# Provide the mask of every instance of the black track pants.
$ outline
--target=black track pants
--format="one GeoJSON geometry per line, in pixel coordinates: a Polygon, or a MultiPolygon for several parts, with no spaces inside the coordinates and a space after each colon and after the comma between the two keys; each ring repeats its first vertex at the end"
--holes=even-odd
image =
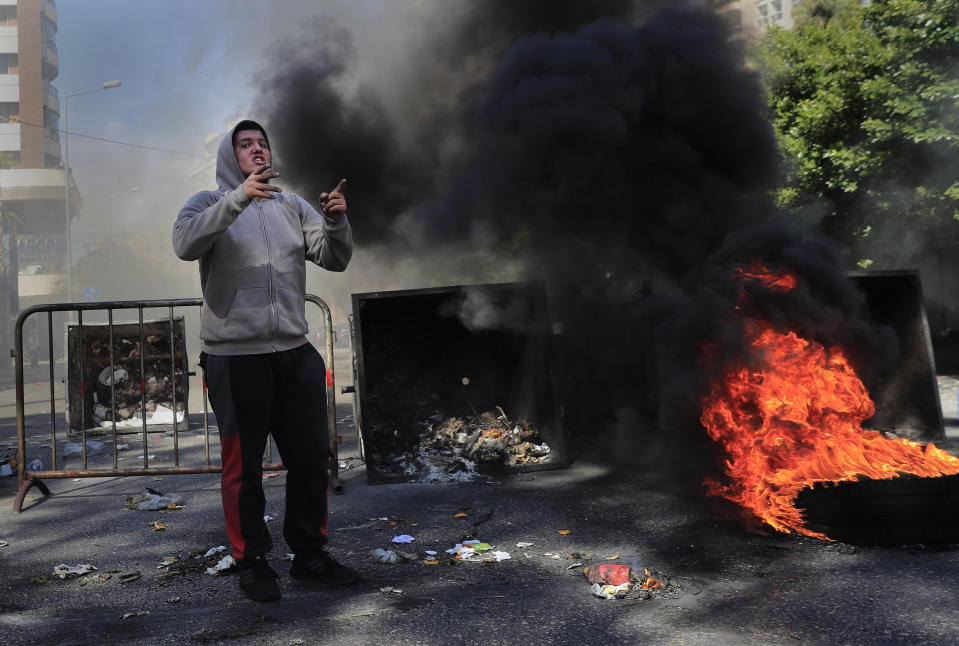
{"type": "Polygon", "coordinates": [[[226,525],[235,558],[240,559],[265,554],[272,549],[272,541],[264,521],[265,499],[262,483],[262,462],[268,436],[271,432],[279,454],[287,469],[286,508],[283,530],[285,539],[295,554],[318,549],[327,543],[328,462],[329,446],[326,400],[326,371],[323,359],[311,344],[306,343],[294,349],[276,353],[226,356],[200,355],[212,407],[219,427],[223,468],[221,489],[226,525]]]}

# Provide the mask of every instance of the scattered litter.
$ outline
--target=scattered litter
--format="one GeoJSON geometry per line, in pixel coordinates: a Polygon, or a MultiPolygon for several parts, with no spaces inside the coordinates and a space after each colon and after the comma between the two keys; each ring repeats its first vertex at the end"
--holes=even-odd
{"type": "Polygon", "coordinates": [[[582,566],[582,562],[577,562],[570,565],[565,569],[569,570],[574,569],[582,566]]]}
{"type": "Polygon", "coordinates": [[[153,521],[147,524],[150,526],[156,531],[164,531],[168,529],[168,527],[164,525],[161,521],[153,521]]]}
{"type": "MultiPolygon", "coordinates": [[[[82,454],[83,448],[83,444],[80,442],[64,442],[63,455],[65,457],[75,454],[82,454]]],[[[102,452],[104,447],[104,443],[99,441],[91,440],[86,440],[87,456],[96,455],[102,452]]]]}
{"type": "Polygon", "coordinates": [[[557,533],[561,535],[566,535],[570,534],[570,531],[572,530],[557,530],[557,533]]]}
{"type": "Polygon", "coordinates": [[[264,480],[279,477],[280,473],[278,472],[268,472],[262,474],[262,479],[264,480]]]}
{"type": "Polygon", "coordinates": [[[264,518],[264,522],[269,522],[275,519],[273,516],[269,515],[265,515],[264,518]]]}
{"type": "Polygon", "coordinates": [[[427,555],[433,556],[437,555],[437,552],[433,550],[426,550],[423,552],[427,555]]]}
{"type": "Polygon", "coordinates": [[[606,557],[605,556],[605,560],[615,560],[620,558],[620,555],[618,554],[610,556],[606,557]]]}
{"type": "Polygon", "coordinates": [[[74,482],[81,482],[82,479],[80,478],[75,478],[71,480],[74,482]]]}
{"type": "Polygon", "coordinates": [[[78,579],[79,585],[86,585],[89,583],[101,583],[109,580],[112,576],[112,572],[103,572],[103,573],[82,577],[78,579]]]}
{"type": "Polygon", "coordinates": [[[402,589],[398,589],[391,586],[380,587],[380,590],[384,595],[388,597],[404,593],[402,589]]]}
{"type": "Polygon", "coordinates": [[[126,443],[118,443],[115,447],[117,451],[118,450],[128,449],[130,444],[126,443]]]}
{"type": "Polygon", "coordinates": [[[533,542],[518,542],[515,547],[522,548],[527,548],[533,546],[533,542]]]}
{"type": "Polygon", "coordinates": [[[296,556],[292,553],[287,553],[281,560],[289,561],[293,561],[295,557],[296,556]]]}
{"type": "Polygon", "coordinates": [[[142,511],[154,511],[166,509],[182,509],[182,498],[175,494],[164,495],[158,492],[148,491],[146,493],[127,498],[127,508],[142,511]]]}
{"type": "Polygon", "coordinates": [[[438,560],[434,558],[429,558],[431,559],[427,559],[422,562],[425,565],[439,565],[439,561],[438,560]]]}
{"type": "Polygon", "coordinates": [[[122,620],[126,620],[132,617],[147,616],[151,613],[148,611],[137,611],[135,612],[129,612],[122,615],[120,619],[122,620]]]}
{"type": "Polygon", "coordinates": [[[463,561],[478,562],[496,562],[511,559],[511,554],[501,551],[494,551],[492,545],[478,540],[470,540],[458,543],[453,548],[446,550],[446,553],[454,555],[455,559],[463,561]]]}
{"type": "Polygon", "coordinates": [[[592,584],[590,591],[593,595],[597,597],[609,600],[616,599],[620,599],[624,597],[629,593],[632,584],[629,581],[620,585],[604,585],[597,583],[592,584]]]}
{"type": "Polygon", "coordinates": [[[85,574],[97,569],[96,567],[90,564],[78,564],[74,566],[69,566],[65,564],[61,564],[54,567],[53,574],[61,579],[71,578],[85,574]]]}
{"type": "Polygon", "coordinates": [[[194,558],[206,558],[218,553],[225,551],[227,548],[222,545],[216,547],[210,548],[207,552],[201,555],[194,558]]]}
{"type": "Polygon", "coordinates": [[[206,569],[205,573],[211,575],[217,575],[222,571],[232,568],[236,563],[232,556],[233,555],[228,555],[219,560],[217,564],[206,569]]]}
{"type": "Polygon", "coordinates": [[[43,462],[39,459],[34,459],[28,467],[30,471],[40,471],[43,467],[43,462]]]}
{"type": "Polygon", "coordinates": [[[392,540],[393,543],[411,543],[415,540],[413,536],[406,534],[395,536],[392,540]]]}
{"type": "Polygon", "coordinates": [[[173,604],[177,603],[181,601],[181,597],[177,596],[175,596],[167,600],[168,605],[169,604],[173,604]]]}
{"type": "Polygon", "coordinates": [[[595,584],[597,583],[618,586],[631,580],[632,576],[631,570],[629,566],[616,564],[604,563],[589,566],[584,569],[584,574],[589,582],[595,584]]]}
{"type": "Polygon", "coordinates": [[[458,518],[462,518],[469,517],[469,514],[465,512],[459,512],[453,517],[458,518]]]}
{"type": "Polygon", "coordinates": [[[410,561],[417,559],[417,555],[412,553],[400,552],[393,550],[385,550],[381,548],[373,550],[372,555],[375,559],[385,564],[395,564],[410,561]]]}
{"type": "Polygon", "coordinates": [[[4,540],[0,540],[0,547],[5,547],[9,545],[9,542],[4,540]]]}
{"type": "Polygon", "coordinates": [[[122,574],[118,579],[118,583],[122,584],[136,581],[140,579],[142,575],[140,572],[132,572],[130,573],[122,574]]]}

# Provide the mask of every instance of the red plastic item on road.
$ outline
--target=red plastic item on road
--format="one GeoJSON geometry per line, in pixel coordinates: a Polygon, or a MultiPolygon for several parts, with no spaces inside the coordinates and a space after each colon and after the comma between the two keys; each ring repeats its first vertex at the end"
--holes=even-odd
{"type": "Polygon", "coordinates": [[[629,566],[617,564],[605,563],[588,566],[584,569],[584,573],[588,581],[592,583],[607,584],[617,586],[630,581],[631,570],[629,566]]]}

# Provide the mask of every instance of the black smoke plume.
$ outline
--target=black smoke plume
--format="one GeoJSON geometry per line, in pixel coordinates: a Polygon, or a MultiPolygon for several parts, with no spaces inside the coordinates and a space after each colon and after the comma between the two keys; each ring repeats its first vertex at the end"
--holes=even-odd
{"type": "Polygon", "coordinates": [[[839,259],[825,240],[770,220],[769,191],[778,176],[777,151],[758,82],[721,20],[702,4],[616,1],[581,3],[503,1],[471,3],[453,24],[426,31],[422,42],[411,48],[410,67],[418,71],[398,96],[385,96],[354,78],[358,53],[349,34],[330,21],[314,21],[299,37],[278,47],[270,69],[259,77],[258,111],[271,126],[280,175],[311,199],[345,175],[357,245],[390,244],[390,253],[435,254],[464,243],[523,250],[531,277],[547,279],[553,299],[570,303],[613,297],[643,301],[620,319],[598,321],[567,342],[587,348],[597,334],[641,338],[635,353],[621,359],[646,365],[644,393],[636,393],[637,410],[659,418],[646,426],[630,413],[632,438],[643,436],[638,426],[667,430],[672,438],[698,431],[698,405],[712,377],[701,363],[701,342],[718,341],[730,361],[746,349],[735,325],[725,325],[735,308],[737,289],[731,269],[754,258],[772,266],[798,269],[805,279],[791,299],[761,298],[771,317],[793,322],[822,343],[849,343],[855,363],[869,376],[888,363],[889,338],[860,319],[861,298],[846,279],[839,259]]]}

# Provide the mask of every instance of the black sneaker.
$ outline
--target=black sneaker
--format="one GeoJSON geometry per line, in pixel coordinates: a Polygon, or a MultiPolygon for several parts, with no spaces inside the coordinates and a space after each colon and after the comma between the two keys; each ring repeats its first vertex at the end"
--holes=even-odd
{"type": "Polygon", "coordinates": [[[276,580],[278,576],[268,563],[265,557],[263,555],[238,560],[239,583],[247,598],[256,601],[271,601],[280,599],[281,592],[276,580]]]}
{"type": "Polygon", "coordinates": [[[356,582],[358,578],[356,571],[337,562],[325,549],[313,552],[305,552],[295,556],[290,571],[292,577],[336,585],[348,585],[356,582]]]}

